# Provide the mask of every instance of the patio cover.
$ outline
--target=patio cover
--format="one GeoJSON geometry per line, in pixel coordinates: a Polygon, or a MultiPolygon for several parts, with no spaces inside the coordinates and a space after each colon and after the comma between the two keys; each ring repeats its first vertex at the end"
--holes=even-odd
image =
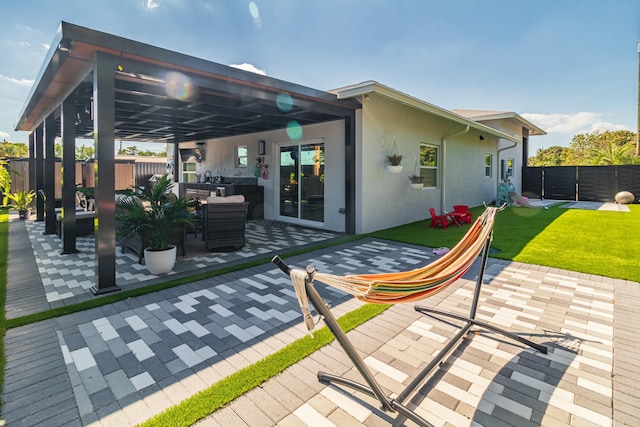
{"type": "MultiPolygon", "coordinates": [[[[63,207],[66,213],[64,220],[63,252],[75,252],[74,170],[75,138],[94,138],[97,166],[95,180],[96,212],[99,229],[96,235],[96,294],[119,289],[115,283],[115,241],[114,156],[115,140],[173,143],[177,163],[179,142],[194,141],[274,130],[344,119],[346,151],[346,231],[355,231],[355,211],[353,205],[355,182],[353,161],[355,154],[355,110],[361,106],[357,100],[340,100],[333,94],[245,71],[68,23],[62,22],[18,119],[16,129],[30,132],[29,147],[32,176],[30,182],[35,184],[35,190],[43,189],[49,200],[53,200],[53,167],[55,138],[61,135],[63,148],[63,207]]],[[[54,204],[48,202],[44,216],[44,201],[39,198],[37,208],[39,221],[46,219],[45,232],[52,232],[55,228],[54,204]]]]}

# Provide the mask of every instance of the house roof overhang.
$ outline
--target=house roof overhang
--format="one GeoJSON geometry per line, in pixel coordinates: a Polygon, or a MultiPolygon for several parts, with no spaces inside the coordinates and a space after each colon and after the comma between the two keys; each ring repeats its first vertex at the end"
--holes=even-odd
{"type": "Polygon", "coordinates": [[[545,131],[515,112],[498,111],[476,110],[471,110],[455,109],[452,111],[463,116],[479,122],[497,120],[502,120],[515,121],[519,125],[528,129],[529,133],[529,136],[546,135],[546,131],[545,131]]]}
{"type": "Polygon", "coordinates": [[[496,136],[496,137],[515,142],[521,142],[521,136],[508,134],[477,122],[454,112],[445,109],[424,101],[374,81],[367,81],[360,83],[332,90],[330,92],[335,93],[339,99],[350,99],[357,98],[371,93],[375,93],[390,99],[394,101],[445,119],[467,126],[480,132],[496,136]]]}
{"type": "Polygon", "coordinates": [[[350,115],[361,105],[355,100],[341,100],[334,94],[291,83],[105,33],[68,23],[62,21],[15,126],[16,130],[34,131],[50,114],[58,114],[63,100],[74,95],[77,114],[76,138],[93,138],[92,101],[94,88],[92,75],[97,53],[101,52],[113,56],[118,66],[114,69],[115,85],[115,138],[123,140],[158,142],[172,142],[193,141],[260,132],[338,120],[350,115]]]}

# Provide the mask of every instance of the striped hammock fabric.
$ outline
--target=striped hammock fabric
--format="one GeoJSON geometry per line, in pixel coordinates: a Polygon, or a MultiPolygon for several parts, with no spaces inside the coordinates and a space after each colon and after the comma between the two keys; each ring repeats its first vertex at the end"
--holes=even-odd
{"type": "Polygon", "coordinates": [[[362,301],[369,303],[388,304],[412,302],[429,297],[441,291],[464,275],[481,252],[486,241],[491,235],[496,212],[500,208],[488,207],[484,213],[478,218],[458,244],[450,251],[430,264],[420,268],[403,272],[338,276],[319,272],[316,272],[314,278],[319,281],[350,294],[362,301]]]}

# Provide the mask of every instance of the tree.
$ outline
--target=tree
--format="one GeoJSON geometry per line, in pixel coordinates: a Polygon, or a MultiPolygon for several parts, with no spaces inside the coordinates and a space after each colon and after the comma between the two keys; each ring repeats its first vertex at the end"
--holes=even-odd
{"type": "Polygon", "coordinates": [[[26,144],[22,143],[15,143],[9,142],[5,140],[0,145],[0,158],[13,158],[28,157],[28,148],[26,144]]]}
{"type": "Polygon", "coordinates": [[[620,130],[577,134],[573,138],[569,148],[556,146],[538,150],[535,156],[529,158],[528,165],[533,166],[574,166],[597,165],[640,164],[640,157],[631,151],[635,148],[636,134],[627,130],[620,130]]]}
{"type": "Polygon", "coordinates": [[[619,165],[632,163],[632,157],[628,154],[635,148],[635,144],[627,144],[620,146],[616,145],[614,142],[610,142],[606,148],[595,148],[591,150],[591,157],[592,155],[594,165],[619,165]]]}
{"type": "Polygon", "coordinates": [[[87,146],[83,145],[79,147],[76,147],[75,154],[75,158],[79,160],[85,160],[93,158],[95,153],[95,150],[93,146],[87,146]]]}
{"type": "Polygon", "coordinates": [[[635,133],[627,130],[622,130],[618,131],[612,131],[596,132],[580,134],[574,136],[570,147],[572,151],[571,157],[567,159],[567,164],[576,165],[611,164],[628,164],[634,162],[634,156],[630,155],[630,151],[635,147],[635,133]]]}
{"type": "Polygon", "coordinates": [[[558,166],[565,165],[565,161],[568,156],[570,148],[557,146],[553,146],[548,148],[538,150],[535,156],[528,159],[528,166],[558,166]]]}

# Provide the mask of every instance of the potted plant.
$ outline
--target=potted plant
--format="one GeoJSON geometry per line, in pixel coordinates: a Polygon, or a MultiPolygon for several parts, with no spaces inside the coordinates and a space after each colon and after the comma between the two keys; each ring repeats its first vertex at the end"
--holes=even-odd
{"type": "Polygon", "coordinates": [[[9,205],[18,211],[20,219],[29,219],[31,211],[31,205],[36,195],[34,191],[30,190],[31,191],[18,191],[14,193],[7,195],[8,199],[13,202],[9,205]]]}
{"type": "Polygon", "coordinates": [[[419,190],[423,188],[424,183],[423,185],[422,179],[423,180],[422,176],[413,174],[415,175],[409,175],[410,187],[415,190],[419,190]]]}
{"type": "Polygon", "coordinates": [[[395,138],[394,139],[391,154],[386,156],[387,165],[387,169],[392,173],[399,173],[402,171],[403,167],[401,163],[403,156],[399,154],[397,148],[395,138]]]}
{"type": "Polygon", "coordinates": [[[402,158],[403,156],[395,153],[393,154],[387,155],[387,161],[388,163],[387,168],[390,172],[395,173],[399,173],[402,171],[403,167],[401,164],[402,158]]]}
{"type": "Polygon", "coordinates": [[[184,227],[193,225],[193,214],[187,209],[188,201],[184,199],[178,199],[171,191],[175,185],[166,173],[156,181],[148,196],[139,196],[143,203],[131,197],[119,198],[116,203],[122,214],[117,215],[117,220],[122,222],[118,232],[122,237],[138,237],[149,246],[144,249],[145,264],[150,273],[155,275],[166,274],[172,270],[176,259],[176,246],[170,242],[178,238],[184,238],[184,227]]]}

